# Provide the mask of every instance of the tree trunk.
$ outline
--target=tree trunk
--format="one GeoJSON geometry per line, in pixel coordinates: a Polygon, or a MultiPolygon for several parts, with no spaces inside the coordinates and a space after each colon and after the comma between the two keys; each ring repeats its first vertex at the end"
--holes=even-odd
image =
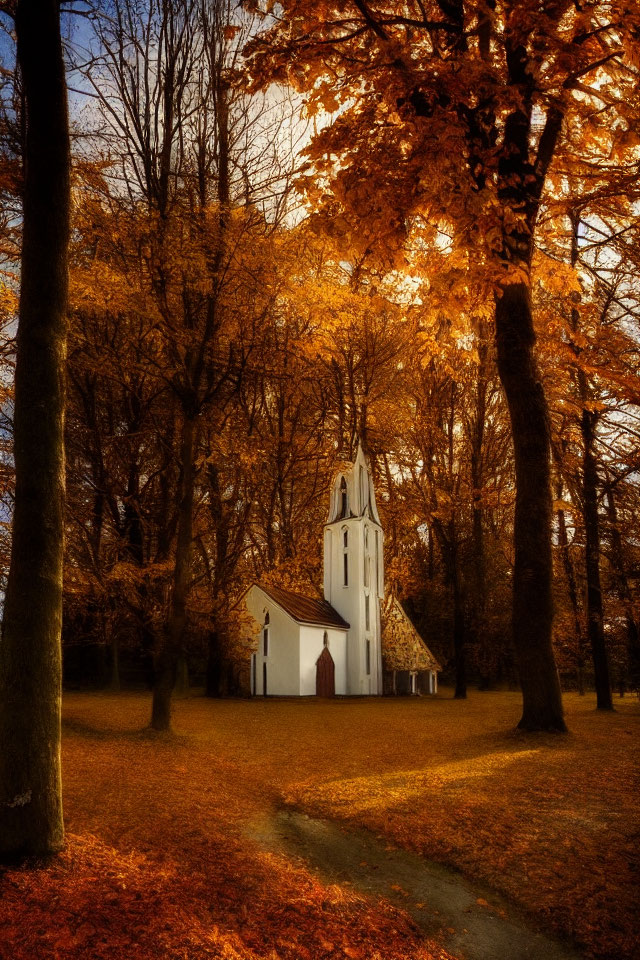
{"type": "Polygon", "coordinates": [[[617,509],[613,489],[610,483],[607,487],[607,503],[611,543],[611,559],[615,574],[619,595],[624,605],[627,641],[628,678],[632,689],[640,691],[640,632],[638,628],[638,622],[634,612],[633,598],[624,559],[621,533],[618,524],[617,509]]]}
{"type": "Polygon", "coordinates": [[[194,488],[195,482],[195,465],[194,461],[196,420],[184,414],[181,442],[182,479],[174,573],[174,579],[169,619],[160,641],[161,646],[157,656],[153,696],[151,726],[154,730],[165,731],[171,728],[171,697],[176,681],[178,661],[182,649],[186,619],[186,604],[190,587],[194,488]]]}
{"type": "Polygon", "coordinates": [[[505,284],[496,302],[496,336],[498,368],[509,408],[515,457],[516,497],[514,532],[515,561],[514,568],[512,629],[523,699],[523,713],[518,727],[527,730],[550,730],[565,731],[560,685],[551,643],[552,615],[552,563],[551,540],[552,510],[549,426],[547,407],[534,355],[535,340],[529,290],[525,283],[505,284]]]}
{"type": "Polygon", "coordinates": [[[68,272],[69,212],[69,147],[67,101],[57,0],[19,0],[16,13],[18,57],[24,87],[26,127],[21,288],[15,385],[14,444],[16,479],[12,550],[0,646],[0,856],[4,860],[59,851],[64,841],[61,792],[60,745],[62,586],[64,519],[64,377],[68,272]]]}
{"type": "Polygon", "coordinates": [[[221,653],[219,634],[217,629],[213,629],[209,634],[208,643],[207,660],[205,684],[205,696],[215,698],[222,696],[224,663],[221,653]]]}
{"type": "Polygon", "coordinates": [[[456,676],[454,698],[463,700],[467,697],[465,633],[466,629],[463,592],[461,587],[459,571],[457,569],[457,555],[454,559],[453,582],[453,629],[454,641],[455,675],[456,676]]]}
{"type": "MultiPolygon", "coordinates": [[[[486,629],[486,578],[483,499],[482,494],[484,483],[484,445],[487,408],[488,376],[487,376],[489,353],[485,326],[483,323],[478,333],[478,366],[474,410],[469,432],[471,481],[472,487],[472,535],[471,539],[473,568],[471,599],[470,634],[472,643],[477,646],[482,642],[481,638],[486,629]]],[[[487,677],[486,686],[490,683],[487,677]]]]}
{"type": "Polygon", "coordinates": [[[118,634],[115,630],[111,639],[111,674],[110,678],[109,689],[114,692],[119,692],[121,689],[119,662],[119,638],[118,634]]]}
{"type": "MultiPolygon", "coordinates": [[[[565,572],[574,625],[574,636],[576,647],[576,669],[578,693],[584,696],[584,642],[575,573],[571,558],[564,510],[560,509],[557,511],[558,527],[558,542],[565,572]]],[[[562,500],[563,490],[563,482],[559,479],[556,490],[558,500],[562,500]]]]}
{"type": "MultiPolygon", "coordinates": [[[[595,435],[598,413],[589,409],[590,389],[586,374],[580,364],[576,364],[579,395],[582,408],[580,424],[583,446],[582,480],[583,510],[585,530],[585,561],[587,585],[587,633],[592,653],[598,709],[613,710],[608,662],[604,636],[604,622],[600,573],[600,539],[598,505],[598,486],[599,482],[595,452],[595,435]]],[[[578,260],[578,233],[579,217],[576,211],[571,211],[571,263],[574,268],[578,260]]],[[[574,307],[571,312],[572,329],[577,333],[579,326],[579,311],[574,307]]],[[[579,351],[575,348],[576,356],[579,351]]]]}
{"type": "MultiPolygon", "coordinates": [[[[608,661],[604,635],[604,624],[602,594],[600,576],[600,544],[598,502],[598,475],[594,451],[596,414],[583,406],[581,421],[581,430],[583,441],[583,503],[585,530],[585,552],[587,587],[587,631],[592,653],[597,700],[597,710],[612,710],[613,706],[610,682],[608,661]]],[[[583,371],[579,370],[578,377],[581,384],[581,394],[586,394],[586,379],[583,371]]]]}
{"type": "Polygon", "coordinates": [[[184,698],[188,696],[190,687],[189,680],[189,669],[187,660],[183,653],[180,653],[177,660],[176,677],[176,681],[174,687],[174,695],[184,698]]]}

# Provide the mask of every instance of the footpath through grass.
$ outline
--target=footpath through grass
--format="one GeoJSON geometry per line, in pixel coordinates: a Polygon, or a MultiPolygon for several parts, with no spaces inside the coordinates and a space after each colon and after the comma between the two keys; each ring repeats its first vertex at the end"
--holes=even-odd
{"type": "Polygon", "coordinates": [[[73,694],[65,696],[63,762],[68,847],[61,857],[35,871],[9,870],[0,879],[0,957],[15,960],[134,960],[218,958],[434,960],[448,957],[436,944],[424,943],[410,919],[384,900],[366,899],[339,885],[323,885],[300,864],[258,849],[247,827],[286,802],[315,815],[364,826],[431,859],[446,862],[500,890],[531,913],[540,927],[573,938],[601,960],[631,960],[637,947],[639,704],[631,698],[617,699],[615,715],[596,714],[593,698],[565,697],[570,733],[567,737],[515,734],[520,697],[509,693],[472,693],[468,701],[454,701],[445,693],[436,699],[209,701],[202,698],[175,701],[175,735],[157,738],[143,731],[151,709],[148,695],[73,694]]]}

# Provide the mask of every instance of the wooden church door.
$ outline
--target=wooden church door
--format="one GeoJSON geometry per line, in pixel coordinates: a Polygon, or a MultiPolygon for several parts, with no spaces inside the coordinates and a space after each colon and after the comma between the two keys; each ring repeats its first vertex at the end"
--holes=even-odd
{"type": "Polygon", "coordinates": [[[326,644],[316,663],[316,695],[320,697],[333,697],[335,694],[335,664],[326,644]]]}

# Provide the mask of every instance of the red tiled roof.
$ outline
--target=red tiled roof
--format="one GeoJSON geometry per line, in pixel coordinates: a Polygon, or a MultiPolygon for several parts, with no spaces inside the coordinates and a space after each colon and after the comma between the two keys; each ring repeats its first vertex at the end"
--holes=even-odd
{"type": "Polygon", "coordinates": [[[348,630],[349,625],[326,600],[300,595],[271,585],[267,586],[259,583],[258,586],[272,599],[277,603],[298,622],[316,624],[324,626],[333,626],[348,630]]]}

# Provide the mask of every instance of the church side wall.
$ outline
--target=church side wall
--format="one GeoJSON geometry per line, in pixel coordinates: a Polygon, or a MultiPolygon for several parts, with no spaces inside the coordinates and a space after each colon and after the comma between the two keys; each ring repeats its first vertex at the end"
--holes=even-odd
{"type": "Polygon", "coordinates": [[[261,630],[256,658],[256,695],[264,695],[263,683],[265,663],[267,678],[267,695],[294,696],[300,695],[300,672],[299,643],[300,626],[258,588],[253,588],[247,597],[247,605],[252,615],[260,624],[264,623],[265,612],[269,611],[269,644],[267,657],[264,653],[263,633],[261,630]]]}

